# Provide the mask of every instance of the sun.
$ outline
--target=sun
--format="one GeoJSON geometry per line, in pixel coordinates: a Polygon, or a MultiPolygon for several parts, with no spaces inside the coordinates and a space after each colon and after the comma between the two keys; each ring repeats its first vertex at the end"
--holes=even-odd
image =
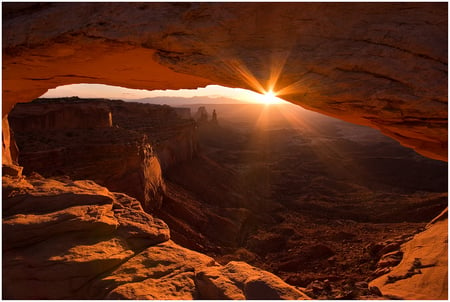
{"type": "Polygon", "coordinates": [[[269,90],[265,92],[263,93],[265,94],[261,94],[258,101],[264,104],[270,105],[273,104],[279,104],[284,102],[283,100],[277,97],[275,92],[272,91],[274,90],[269,90]]]}

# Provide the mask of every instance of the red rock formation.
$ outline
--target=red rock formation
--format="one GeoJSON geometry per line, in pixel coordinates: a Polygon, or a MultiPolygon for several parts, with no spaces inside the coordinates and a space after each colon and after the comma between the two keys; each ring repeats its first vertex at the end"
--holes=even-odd
{"type": "Polygon", "coordinates": [[[198,146],[195,128],[195,123],[189,118],[180,117],[179,111],[165,105],[157,105],[125,102],[121,101],[112,101],[110,104],[113,116],[114,124],[122,128],[143,133],[148,137],[158,157],[160,163],[163,170],[166,170],[174,165],[193,158],[197,152],[198,146]]]}
{"type": "Polygon", "coordinates": [[[120,298],[133,299],[211,299],[256,298],[264,290],[275,296],[289,299],[308,298],[303,293],[285,283],[276,276],[243,263],[231,263],[226,266],[219,265],[210,257],[181,247],[169,240],[169,231],[165,223],[144,212],[138,201],[124,194],[111,192],[91,181],[76,181],[47,179],[40,177],[23,178],[4,176],[2,180],[3,206],[3,299],[114,299],[120,298]]]}
{"type": "Polygon", "coordinates": [[[40,131],[62,129],[76,129],[105,128],[112,127],[112,117],[111,110],[107,104],[103,102],[86,102],[75,98],[60,102],[51,100],[47,103],[44,99],[40,99],[38,103],[34,102],[25,106],[16,106],[13,115],[8,118],[12,124],[16,132],[21,132],[40,131]]]}
{"type": "Polygon", "coordinates": [[[165,106],[104,100],[86,100],[75,98],[64,98],[56,100],[39,99],[31,103],[17,105],[8,117],[16,133],[21,151],[19,159],[27,174],[34,171],[46,176],[67,175],[74,179],[91,179],[111,190],[126,193],[142,201],[147,210],[160,207],[164,190],[164,183],[161,176],[162,170],[194,157],[197,151],[197,144],[194,121],[180,118],[173,108],[165,106]]]}
{"type": "Polygon", "coordinates": [[[371,282],[369,286],[375,286],[381,290],[381,293],[393,299],[399,298],[413,300],[429,299],[434,300],[444,300],[448,298],[448,226],[447,211],[446,209],[439,219],[436,219],[428,225],[425,231],[416,235],[412,240],[405,243],[401,246],[403,257],[400,263],[393,270],[371,282]]]}
{"type": "Polygon", "coordinates": [[[97,101],[61,100],[56,102],[39,102],[17,105],[10,116],[11,123],[17,134],[17,138],[21,149],[19,160],[20,164],[26,167],[24,173],[28,174],[34,171],[46,176],[67,175],[74,179],[90,179],[109,188],[114,191],[127,193],[143,202],[143,206],[148,210],[158,208],[161,204],[164,187],[159,161],[150,143],[145,134],[116,127],[110,127],[112,122],[111,108],[106,100],[97,101]],[[58,118],[61,114],[65,119],[58,118]]]}
{"type": "Polygon", "coordinates": [[[320,112],[349,121],[374,127],[426,156],[443,160],[447,159],[447,3],[181,3],[110,3],[63,3],[29,4],[4,3],[3,8],[3,114],[8,113],[14,103],[30,100],[59,85],[73,83],[100,83],[144,89],[191,88],[213,83],[256,90],[268,89],[272,85],[282,98],[320,112]]]}
{"type": "MultiPolygon", "coordinates": [[[[3,3],[3,118],[15,103],[32,100],[50,88],[69,83],[101,83],[135,88],[156,89],[193,88],[213,83],[256,90],[268,89],[272,84],[282,98],[313,110],[352,122],[376,128],[430,158],[447,160],[447,82],[448,26],[447,3],[123,3],[3,3]]],[[[28,283],[10,282],[21,295],[31,293],[22,289],[34,287],[47,292],[40,279],[55,286],[53,297],[66,297],[68,282],[60,283],[60,273],[68,269],[56,265],[54,279],[48,279],[48,273],[31,272],[22,270],[50,260],[50,264],[60,256],[39,254],[33,249],[24,252],[24,258],[34,256],[39,260],[23,265],[11,261],[10,255],[4,252],[4,262],[18,269],[4,267],[5,276],[30,278],[28,283]]],[[[93,261],[85,267],[76,249],[67,253],[70,265],[84,272],[102,261],[93,261]]],[[[3,163],[9,164],[14,161],[7,127],[3,124],[3,163]]],[[[144,286],[130,285],[116,294],[126,297],[131,293],[168,284],[160,280],[144,286]]],[[[442,221],[430,227],[420,240],[444,235],[442,221]]],[[[118,262],[129,254],[121,240],[99,244],[114,245],[118,262]]],[[[108,231],[115,222],[107,213],[106,222],[99,221],[108,231]]],[[[193,284],[190,275],[177,274],[177,278],[193,284]]],[[[421,291],[429,283],[419,282],[415,290],[421,291]]],[[[42,218],[50,222],[58,218],[58,214],[42,218]]],[[[79,285],[76,273],[70,284],[79,285]]],[[[10,288],[5,288],[4,293],[15,292],[10,288]]],[[[36,296],[48,298],[45,293],[36,296]]],[[[440,240],[439,246],[447,245],[440,240]]],[[[104,254],[102,260],[110,257],[104,254]]]]}
{"type": "Polygon", "coordinates": [[[3,166],[7,165],[9,166],[18,164],[18,152],[16,143],[14,139],[13,133],[11,132],[8,119],[8,115],[4,115],[2,119],[2,156],[3,166]]]}

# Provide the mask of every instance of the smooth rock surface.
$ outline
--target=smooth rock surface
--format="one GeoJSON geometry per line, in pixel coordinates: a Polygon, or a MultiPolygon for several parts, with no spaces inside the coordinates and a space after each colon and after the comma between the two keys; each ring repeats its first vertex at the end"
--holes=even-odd
{"type": "Polygon", "coordinates": [[[109,299],[140,299],[175,300],[182,299],[186,300],[195,299],[292,299],[309,299],[306,295],[287,284],[271,273],[258,269],[243,262],[231,262],[224,266],[219,265],[211,258],[202,254],[184,248],[171,241],[167,241],[145,250],[122,265],[108,276],[93,284],[93,289],[104,288],[109,292],[105,297],[109,299]]]}
{"type": "Polygon", "coordinates": [[[222,267],[209,267],[196,272],[196,277],[200,292],[208,299],[224,299],[228,298],[237,299],[257,300],[268,299],[272,300],[285,299],[289,300],[308,299],[306,295],[293,287],[285,285],[283,281],[274,275],[260,269],[251,266],[244,262],[232,261],[222,267]]]}
{"type": "Polygon", "coordinates": [[[3,114],[7,114],[15,103],[34,99],[50,88],[70,83],[101,83],[133,88],[160,89],[194,88],[212,84],[246,88],[261,92],[273,88],[282,98],[310,109],[355,123],[377,128],[387,135],[431,158],[447,160],[447,3],[107,3],[4,3],[3,11],[3,114]]]}
{"type": "Polygon", "coordinates": [[[403,256],[401,262],[388,273],[370,282],[370,287],[374,286],[378,288],[384,296],[394,299],[421,300],[444,300],[448,299],[448,218],[443,218],[429,225],[425,231],[416,235],[413,239],[402,245],[401,249],[403,256]]]}

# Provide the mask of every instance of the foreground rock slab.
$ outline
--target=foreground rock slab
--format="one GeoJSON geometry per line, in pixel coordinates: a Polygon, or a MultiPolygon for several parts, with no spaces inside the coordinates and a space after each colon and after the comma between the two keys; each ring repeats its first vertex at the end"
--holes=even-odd
{"type": "Polygon", "coordinates": [[[147,249],[129,260],[107,276],[92,285],[95,293],[100,287],[110,292],[106,295],[106,299],[154,299],[161,300],[184,299],[292,299],[309,299],[306,295],[284,282],[279,278],[272,274],[249,265],[243,262],[230,262],[224,266],[220,265],[213,259],[200,253],[186,249],[171,241],[167,241],[147,249]]]}
{"type": "Polygon", "coordinates": [[[370,287],[377,287],[384,296],[396,299],[421,300],[421,299],[440,300],[444,300],[448,299],[448,220],[446,211],[440,217],[428,225],[425,231],[416,235],[412,240],[402,245],[403,258],[399,265],[394,268],[390,273],[382,276],[374,280],[370,283],[370,287]]]}
{"type": "Polygon", "coordinates": [[[143,211],[139,201],[121,193],[113,193],[90,180],[74,181],[67,179],[47,179],[35,174],[27,178],[19,176],[3,176],[3,263],[3,299],[209,299],[245,299],[260,298],[307,299],[308,297],[276,276],[241,262],[231,262],[223,267],[206,255],[183,248],[171,241],[168,227],[164,222],[143,211]]]}
{"type": "Polygon", "coordinates": [[[11,299],[59,299],[82,298],[83,287],[98,275],[113,268],[133,256],[141,248],[169,240],[169,229],[165,223],[144,212],[138,201],[123,194],[115,194],[91,181],[76,181],[47,179],[37,176],[27,179],[4,176],[3,184],[3,297],[11,299]]]}

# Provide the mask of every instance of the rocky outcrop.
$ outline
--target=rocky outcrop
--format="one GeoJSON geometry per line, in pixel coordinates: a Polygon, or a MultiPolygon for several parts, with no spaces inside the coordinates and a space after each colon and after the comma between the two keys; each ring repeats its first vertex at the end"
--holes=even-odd
{"type": "Polygon", "coordinates": [[[112,126],[112,115],[109,106],[103,102],[88,102],[75,98],[69,98],[65,101],[59,101],[40,99],[39,102],[34,102],[20,106],[19,104],[15,106],[13,114],[9,118],[10,122],[13,126],[15,132],[27,132],[53,130],[76,129],[107,128],[112,126]]]}
{"type": "Polygon", "coordinates": [[[145,208],[150,209],[159,207],[162,200],[162,194],[164,190],[164,184],[160,164],[150,144],[144,135],[117,128],[105,128],[101,129],[77,129],[30,132],[18,133],[18,140],[21,151],[19,161],[25,168],[23,173],[28,174],[37,172],[45,176],[62,176],[67,175],[74,179],[90,179],[115,191],[124,192],[142,201],[145,208]],[[30,144],[21,144],[25,140],[30,144]]]}
{"type": "MultiPolygon", "coordinates": [[[[15,103],[32,100],[51,88],[69,83],[101,83],[133,88],[157,89],[194,88],[211,84],[247,88],[262,92],[273,87],[280,97],[310,109],[355,123],[374,127],[428,157],[447,161],[447,93],[448,18],[447,3],[199,3],[4,3],[2,7],[3,19],[3,115],[8,114],[15,103]]],[[[9,135],[3,127],[3,164],[11,159],[9,135]]],[[[422,260],[408,265],[413,272],[427,263],[422,260]]],[[[439,240],[439,247],[434,250],[444,250],[445,242],[439,240]]],[[[419,283],[416,288],[425,287],[429,284],[419,283]]],[[[446,233],[443,227],[435,235],[446,233]]]]}
{"type": "MultiPolygon", "coordinates": [[[[400,263],[396,266],[388,273],[372,281],[369,286],[378,288],[384,296],[393,299],[422,300],[420,299],[443,300],[448,299],[448,227],[447,210],[445,210],[441,217],[428,225],[426,230],[416,235],[412,240],[407,242],[402,245],[400,251],[403,257],[400,263]]],[[[388,258],[389,254],[384,256],[385,260],[388,258]]]]}
{"type": "Polygon", "coordinates": [[[190,108],[174,107],[173,108],[177,114],[180,118],[188,119],[192,118],[191,114],[191,110],[190,108]]]}
{"type": "Polygon", "coordinates": [[[183,248],[170,240],[147,249],[120,266],[110,274],[92,285],[92,289],[101,288],[107,288],[109,292],[105,298],[110,299],[124,299],[169,300],[182,299],[186,300],[197,299],[241,299],[309,299],[306,295],[293,287],[289,286],[280,279],[272,274],[261,270],[242,262],[231,262],[224,266],[218,264],[211,258],[202,254],[183,248]]]}
{"type": "Polygon", "coordinates": [[[91,181],[60,181],[38,177],[25,179],[21,178],[3,177],[3,269],[4,273],[3,284],[3,298],[12,299],[58,299],[81,298],[84,286],[92,279],[125,261],[143,248],[169,240],[169,231],[165,223],[143,212],[138,201],[125,195],[112,193],[91,181]]]}
{"type": "Polygon", "coordinates": [[[183,119],[169,106],[152,105],[100,99],[92,100],[73,98],[65,98],[54,100],[39,99],[31,103],[17,105],[11,113],[9,120],[16,134],[20,150],[19,162],[25,167],[24,173],[37,172],[45,176],[68,175],[74,179],[91,179],[111,190],[123,192],[144,202],[144,207],[148,210],[160,207],[164,190],[164,183],[162,177],[162,170],[195,156],[197,151],[197,142],[194,122],[190,119],[183,119]]]}
{"type": "Polygon", "coordinates": [[[18,150],[14,136],[12,131],[11,131],[8,119],[8,115],[4,115],[2,119],[2,158],[3,166],[8,165],[6,166],[17,165],[18,161],[18,150]]]}
{"type": "Polygon", "coordinates": [[[157,105],[117,101],[112,101],[110,104],[113,116],[114,124],[119,127],[145,134],[149,139],[158,157],[161,166],[164,171],[171,167],[184,161],[192,159],[196,156],[198,148],[197,137],[194,120],[185,117],[184,109],[181,117],[179,111],[166,105],[157,105]]]}
{"type": "Polygon", "coordinates": [[[5,3],[3,7],[3,113],[7,114],[15,103],[33,99],[41,95],[49,88],[72,83],[101,83],[133,88],[156,89],[192,88],[212,84],[245,88],[261,92],[272,88],[282,98],[310,109],[355,123],[377,128],[387,135],[431,158],[447,160],[447,3],[180,3],[45,3],[5,3]]]}
{"type": "Polygon", "coordinates": [[[270,293],[268,297],[277,297],[289,299],[308,298],[304,294],[275,276],[243,263],[230,263],[225,266],[219,265],[210,257],[181,247],[169,240],[169,231],[165,223],[144,212],[138,200],[121,193],[113,193],[91,181],[79,181],[48,179],[35,175],[29,178],[4,176],[2,180],[3,190],[3,299],[10,299],[158,299],[209,299],[258,298],[260,294],[270,293]]]}

